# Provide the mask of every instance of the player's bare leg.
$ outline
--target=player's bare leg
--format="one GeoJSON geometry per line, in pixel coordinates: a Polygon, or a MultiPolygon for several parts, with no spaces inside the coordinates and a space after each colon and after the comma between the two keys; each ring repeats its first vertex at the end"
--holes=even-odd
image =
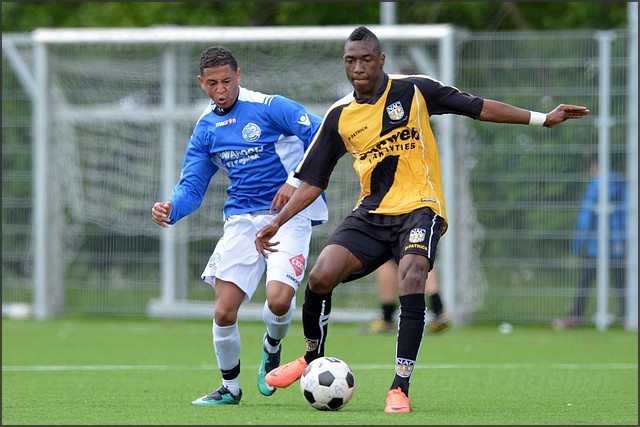
{"type": "Polygon", "coordinates": [[[330,244],[323,249],[309,275],[309,281],[305,291],[305,299],[302,312],[306,352],[304,356],[271,371],[266,377],[266,383],[275,388],[282,388],[287,387],[299,379],[309,363],[317,358],[324,356],[324,346],[328,332],[328,323],[331,310],[331,295],[333,290],[342,280],[353,272],[363,267],[362,263],[347,249],[343,246],[335,244],[330,244]]]}

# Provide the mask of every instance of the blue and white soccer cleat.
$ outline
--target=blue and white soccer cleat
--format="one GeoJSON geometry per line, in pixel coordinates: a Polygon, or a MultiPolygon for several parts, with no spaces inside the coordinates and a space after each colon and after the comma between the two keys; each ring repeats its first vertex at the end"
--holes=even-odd
{"type": "Polygon", "coordinates": [[[267,334],[263,335],[262,358],[257,377],[257,385],[260,393],[266,396],[270,396],[277,390],[266,383],[265,378],[266,374],[275,368],[276,368],[280,365],[281,345],[276,353],[270,353],[265,349],[264,342],[267,334]]]}
{"type": "Polygon", "coordinates": [[[232,394],[225,386],[221,386],[219,389],[209,394],[199,398],[191,402],[194,405],[204,406],[223,405],[235,405],[239,404],[242,397],[242,390],[239,391],[238,395],[232,394]]]}

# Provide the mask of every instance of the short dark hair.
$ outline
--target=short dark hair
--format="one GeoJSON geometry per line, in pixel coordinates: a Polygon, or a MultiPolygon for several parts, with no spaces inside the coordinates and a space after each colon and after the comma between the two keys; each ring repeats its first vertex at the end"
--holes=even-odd
{"type": "Polygon", "coordinates": [[[221,46],[213,46],[206,49],[201,53],[199,67],[201,77],[202,76],[205,68],[215,68],[222,67],[228,64],[235,73],[238,69],[238,63],[232,52],[228,48],[221,46]]]}
{"type": "Polygon", "coordinates": [[[380,43],[376,35],[370,30],[364,26],[360,26],[353,30],[349,37],[347,41],[370,41],[374,43],[379,54],[381,52],[380,43]]]}

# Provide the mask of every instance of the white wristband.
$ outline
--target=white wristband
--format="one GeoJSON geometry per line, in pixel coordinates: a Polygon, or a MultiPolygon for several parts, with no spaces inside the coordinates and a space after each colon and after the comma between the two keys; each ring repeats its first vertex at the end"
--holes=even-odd
{"type": "Polygon", "coordinates": [[[299,187],[302,181],[299,179],[294,177],[294,171],[291,171],[286,181],[286,183],[293,186],[297,188],[299,187]]]}
{"type": "Polygon", "coordinates": [[[543,126],[546,120],[547,116],[546,114],[538,112],[532,111],[530,111],[530,118],[529,125],[536,126],[543,126]]]}

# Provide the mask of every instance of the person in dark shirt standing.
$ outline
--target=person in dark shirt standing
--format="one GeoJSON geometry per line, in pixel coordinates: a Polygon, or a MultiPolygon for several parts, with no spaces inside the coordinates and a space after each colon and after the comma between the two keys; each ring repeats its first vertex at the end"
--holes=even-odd
{"type": "MultiPolygon", "coordinates": [[[[359,331],[364,334],[383,334],[393,332],[397,330],[396,312],[397,306],[397,283],[398,267],[394,260],[389,260],[376,270],[376,278],[379,290],[381,316],[364,325],[359,331]]],[[[447,331],[451,325],[451,319],[444,307],[440,294],[438,274],[434,266],[426,279],[425,288],[429,299],[428,310],[432,312],[432,319],[427,324],[426,332],[433,334],[437,334],[447,331]]]]}

